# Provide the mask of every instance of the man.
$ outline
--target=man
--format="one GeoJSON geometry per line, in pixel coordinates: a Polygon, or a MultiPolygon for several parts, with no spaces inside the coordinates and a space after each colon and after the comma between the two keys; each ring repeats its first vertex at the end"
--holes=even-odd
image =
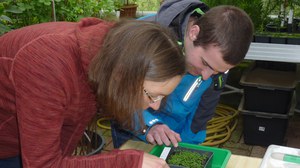
{"type": "MultiPolygon", "coordinates": [[[[186,57],[188,72],[183,78],[181,82],[173,92],[167,99],[166,103],[160,110],[156,111],[149,109],[144,111],[144,118],[146,125],[143,134],[139,134],[137,137],[152,144],[161,144],[177,146],[179,141],[197,144],[203,142],[206,137],[206,129],[207,121],[213,117],[215,109],[218,103],[220,95],[225,84],[226,76],[226,72],[241,62],[244,58],[249,48],[253,34],[253,25],[251,20],[247,14],[239,8],[231,6],[221,6],[215,7],[209,10],[205,4],[197,0],[167,0],[162,5],[157,15],[142,19],[157,22],[172,29],[178,38],[178,44],[181,45],[186,57]]],[[[113,123],[112,128],[112,132],[115,148],[121,144],[120,132],[113,123]]],[[[153,102],[160,106],[159,102],[153,102]]]]}

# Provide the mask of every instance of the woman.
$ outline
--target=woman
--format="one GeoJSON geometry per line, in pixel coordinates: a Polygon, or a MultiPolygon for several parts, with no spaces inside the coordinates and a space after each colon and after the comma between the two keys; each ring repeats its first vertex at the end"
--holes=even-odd
{"type": "Polygon", "coordinates": [[[168,167],[163,160],[137,150],[115,150],[111,152],[87,157],[71,155],[81,137],[86,126],[98,109],[119,122],[126,128],[134,128],[130,119],[135,111],[141,111],[149,107],[155,109],[159,107],[161,99],[172,92],[185,72],[185,62],[180,50],[170,32],[156,24],[142,21],[122,21],[116,24],[107,22],[94,18],[85,18],[78,23],[56,22],[34,25],[13,31],[0,37],[0,72],[1,76],[0,87],[1,92],[0,105],[0,167],[9,166],[9,162],[18,167],[35,167],[117,167],[168,167]]]}

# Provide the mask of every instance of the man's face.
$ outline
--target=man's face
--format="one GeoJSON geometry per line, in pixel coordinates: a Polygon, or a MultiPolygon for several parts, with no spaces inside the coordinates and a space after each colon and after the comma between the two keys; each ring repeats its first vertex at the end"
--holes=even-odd
{"type": "Polygon", "coordinates": [[[233,66],[228,64],[224,61],[221,53],[218,46],[214,46],[212,45],[205,49],[200,46],[196,47],[186,48],[185,52],[186,56],[187,66],[188,72],[194,75],[201,75],[204,80],[208,79],[211,75],[225,72],[233,67],[233,66]]]}
{"type": "Polygon", "coordinates": [[[196,37],[199,32],[200,31],[198,26],[194,27],[192,26],[187,33],[187,36],[185,37],[184,46],[186,58],[186,60],[188,67],[188,72],[194,75],[201,75],[204,80],[208,79],[211,75],[225,72],[235,66],[228,64],[223,60],[223,56],[220,50],[220,47],[216,45],[212,44],[204,48],[201,46],[194,46],[193,43],[196,37]]]}

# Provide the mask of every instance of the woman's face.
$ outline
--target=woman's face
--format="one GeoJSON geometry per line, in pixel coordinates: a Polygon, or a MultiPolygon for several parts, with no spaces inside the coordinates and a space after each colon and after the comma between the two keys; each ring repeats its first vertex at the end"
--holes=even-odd
{"type": "Polygon", "coordinates": [[[158,110],[161,103],[162,98],[168,95],[173,92],[173,91],[179,83],[182,77],[182,76],[179,75],[163,82],[157,82],[146,80],[144,82],[144,98],[143,109],[151,108],[154,110],[158,110]]]}

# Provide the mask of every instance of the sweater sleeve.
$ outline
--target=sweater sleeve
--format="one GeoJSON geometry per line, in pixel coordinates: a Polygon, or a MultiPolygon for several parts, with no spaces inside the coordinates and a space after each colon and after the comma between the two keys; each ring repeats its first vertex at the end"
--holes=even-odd
{"type": "Polygon", "coordinates": [[[127,150],[120,150],[116,149],[108,153],[101,154],[99,155],[95,155],[87,157],[72,157],[66,158],[64,159],[68,161],[63,162],[62,166],[59,167],[66,168],[103,168],[120,168],[141,168],[142,166],[143,156],[143,152],[141,151],[131,149],[127,150]]]}
{"type": "Polygon", "coordinates": [[[72,76],[74,76],[76,69],[72,68],[69,63],[77,53],[76,48],[77,46],[75,40],[57,35],[47,35],[53,37],[41,38],[33,41],[22,48],[17,54],[14,61],[11,73],[11,78],[14,84],[16,99],[16,107],[18,122],[21,147],[22,164],[24,168],[28,167],[33,168],[48,167],[57,168],[68,167],[77,168],[112,167],[141,167],[142,163],[143,153],[139,151],[132,150],[128,151],[113,151],[112,153],[90,156],[67,156],[62,148],[62,127],[66,116],[65,112],[69,107],[69,102],[71,102],[73,88],[77,83],[72,76]]]}

